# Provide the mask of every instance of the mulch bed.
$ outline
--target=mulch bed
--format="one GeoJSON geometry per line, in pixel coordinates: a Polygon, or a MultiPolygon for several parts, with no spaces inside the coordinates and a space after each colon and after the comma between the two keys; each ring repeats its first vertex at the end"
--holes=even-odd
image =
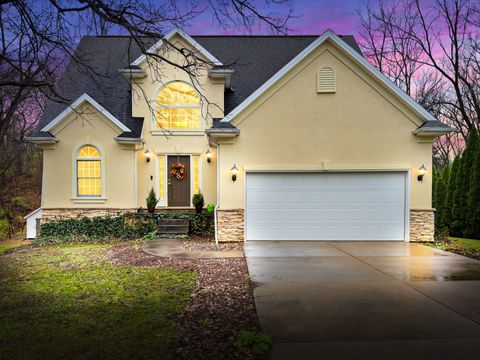
{"type": "Polygon", "coordinates": [[[188,271],[194,271],[198,273],[198,283],[185,312],[181,317],[179,321],[181,329],[178,335],[176,345],[176,358],[195,359],[254,359],[255,355],[243,353],[234,345],[238,335],[243,330],[259,331],[259,325],[254,302],[252,284],[249,278],[246,260],[242,258],[206,259],[162,258],[147,254],[140,249],[129,244],[115,247],[106,255],[113,264],[141,266],[168,267],[188,271]]]}
{"type": "Polygon", "coordinates": [[[193,251],[243,251],[243,243],[239,242],[223,243],[215,244],[215,240],[212,238],[197,236],[191,236],[188,238],[184,239],[183,243],[183,247],[188,250],[193,251]]]}
{"type": "Polygon", "coordinates": [[[437,240],[433,243],[425,243],[425,245],[433,246],[442,250],[443,250],[461,255],[475,259],[480,260],[480,250],[470,249],[466,249],[455,246],[455,242],[452,241],[447,239],[443,239],[441,240],[437,240]]]}

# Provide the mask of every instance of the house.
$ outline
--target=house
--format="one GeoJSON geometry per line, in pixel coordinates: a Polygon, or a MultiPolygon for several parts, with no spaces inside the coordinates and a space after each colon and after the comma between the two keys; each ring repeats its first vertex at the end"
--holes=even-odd
{"type": "MultiPolygon", "coordinates": [[[[76,55],[103,76],[90,76],[75,62],[70,62],[56,90],[70,101],[50,102],[30,141],[43,147],[44,165],[42,199],[42,222],[79,216],[115,215],[146,207],[145,198],[152,187],[159,196],[158,211],[187,211],[192,208],[191,196],[201,190],[207,203],[215,204],[218,241],[259,240],[358,240],[425,241],[433,240],[434,214],[432,207],[432,143],[436,137],[451,131],[366,61],[353,36],[339,36],[329,30],[319,36],[191,36],[176,28],[164,37],[167,42],[194,52],[201,61],[194,81],[188,74],[164,61],[159,64],[153,55],[144,56],[129,37],[84,37],[78,47],[76,55]]],[[[158,54],[178,62],[178,54],[165,49],[165,42],[151,40],[150,54],[158,54]]]]}

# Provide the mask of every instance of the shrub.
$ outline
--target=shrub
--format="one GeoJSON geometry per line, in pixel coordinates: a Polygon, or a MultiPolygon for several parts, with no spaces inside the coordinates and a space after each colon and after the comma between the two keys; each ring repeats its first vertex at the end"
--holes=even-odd
{"type": "Polygon", "coordinates": [[[234,344],[235,347],[241,352],[247,354],[263,355],[267,353],[271,345],[272,341],[269,336],[259,332],[255,331],[244,331],[246,330],[240,332],[234,344]]]}
{"type": "Polygon", "coordinates": [[[147,208],[149,212],[149,213],[153,213],[158,202],[158,200],[156,196],[156,194],[153,188],[151,188],[150,192],[146,200],[147,208]]]}
{"type": "Polygon", "coordinates": [[[203,209],[204,205],[204,199],[203,194],[199,191],[198,193],[193,195],[192,200],[192,204],[193,204],[195,208],[197,213],[201,213],[203,209]]]}
{"type": "Polygon", "coordinates": [[[7,237],[10,233],[10,225],[7,219],[5,218],[0,218],[0,238],[2,238],[7,237]]]}

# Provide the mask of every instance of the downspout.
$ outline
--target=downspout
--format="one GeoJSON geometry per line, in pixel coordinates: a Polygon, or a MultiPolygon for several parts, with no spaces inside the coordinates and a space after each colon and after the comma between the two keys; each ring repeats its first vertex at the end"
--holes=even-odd
{"type": "Polygon", "coordinates": [[[211,142],[211,146],[212,144],[217,150],[217,164],[216,162],[217,168],[217,180],[216,178],[217,186],[217,196],[216,205],[214,211],[214,216],[215,238],[215,242],[217,246],[218,244],[218,214],[217,216],[218,209],[220,205],[220,144],[211,142]]]}

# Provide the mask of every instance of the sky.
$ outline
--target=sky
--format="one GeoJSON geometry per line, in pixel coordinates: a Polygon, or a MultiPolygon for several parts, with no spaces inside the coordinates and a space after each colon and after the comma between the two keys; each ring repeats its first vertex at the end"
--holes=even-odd
{"type": "MultiPolygon", "coordinates": [[[[320,34],[329,28],[338,34],[357,34],[360,27],[357,11],[363,8],[368,0],[291,0],[295,17],[289,21],[288,26],[290,30],[289,34],[320,34]]],[[[229,34],[243,34],[244,32],[240,30],[230,29],[223,29],[216,24],[212,19],[211,13],[204,13],[194,21],[185,29],[189,34],[196,35],[229,34]]],[[[279,9],[285,14],[287,7],[280,7],[279,9]]],[[[260,31],[254,30],[255,35],[260,31]]]]}

